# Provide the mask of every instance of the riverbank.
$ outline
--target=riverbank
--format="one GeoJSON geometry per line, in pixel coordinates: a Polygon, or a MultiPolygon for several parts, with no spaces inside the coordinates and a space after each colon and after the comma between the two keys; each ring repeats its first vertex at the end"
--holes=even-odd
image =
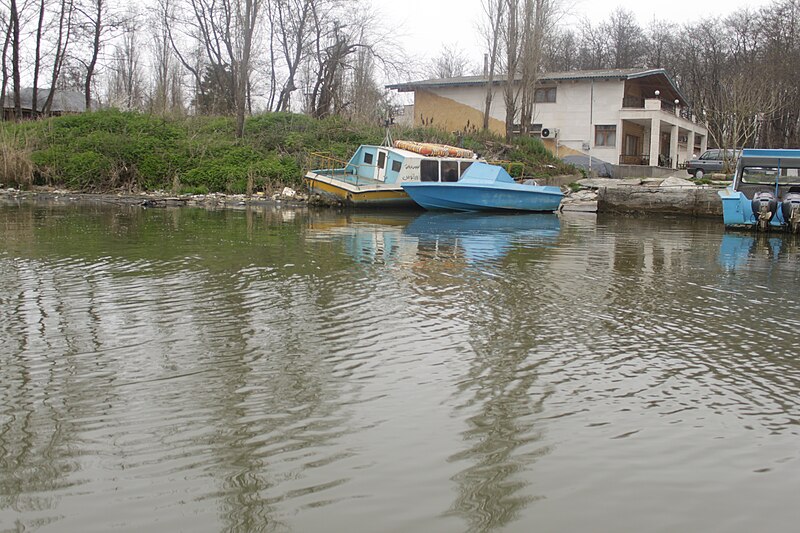
{"type": "Polygon", "coordinates": [[[30,190],[21,190],[13,188],[0,188],[0,200],[5,202],[24,201],[39,201],[52,203],[111,204],[138,206],[145,208],[190,207],[213,208],[245,208],[249,206],[266,206],[283,205],[296,208],[311,205],[323,205],[303,192],[298,192],[288,187],[279,193],[268,195],[264,193],[242,194],[211,193],[207,194],[188,194],[176,195],[162,191],[135,193],[92,193],[37,187],[30,190]]]}
{"type": "MultiPolygon", "coordinates": [[[[718,193],[726,184],[722,182],[706,185],[697,185],[690,181],[677,178],[658,179],[648,178],[644,179],[591,179],[579,180],[572,185],[577,189],[566,192],[560,211],[571,212],[636,215],[648,216],[675,215],[691,218],[719,218],[722,214],[722,206],[718,193]]],[[[27,191],[0,187],[0,198],[4,201],[35,200],[57,203],[114,203],[124,205],[136,205],[146,208],[157,208],[190,206],[206,208],[245,208],[249,206],[280,206],[297,207],[310,206],[335,207],[315,196],[309,196],[303,188],[297,190],[287,187],[276,193],[231,194],[219,193],[177,195],[162,191],[139,193],[115,193],[95,194],[42,187],[36,187],[27,191]]],[[[553,177],[550,184],[564,186],[565,177],[553,177]]]]}
{"type": "Polygon", "coordinates": [[[579,180],[577,184],[582,188],[567,197],[563,206],[567,210],[586,210],[587,203],[595,202],[597,212],[608,213],[654,215],[679,215],[689,217],[722,217],[722,204],[718,192],[730,183],[722,181],[705,184],[698,184],[692,181],[672,176],[667,178],[592,179],[579,180]]]}
{"type": "MultiPolygon", "coordinates": [[[[230,117],[163,117],[138,113],[105,110],[96,112],[17,123],[0,122],[0,184],[19,189],[42,187],[80,192],[137,194],[142,192],[167,191],[172,195],[221,193],[233,195],[273,194],[289,187],[299,190],[306,171],[320,164],[322,155],[343,165],[362,144],[380,145],[385,138],[386,129],[375,124],[364,124],[337,117],[318,120],[304,115],[285,113],[267,113],[251,117],[246,121],[244,138],[235,138],[235,120],[230,117]]],[[[539,179],[577,172],[575,168],[562,162],[547,151],[538,139],[520,138],[508,143],[488,132],[459,135],[428,128],[408,128],[393,126],[391,132],[394,138],[457,145],[472,150],[488,160],[514,161],[513,172],[539,179]]]]}

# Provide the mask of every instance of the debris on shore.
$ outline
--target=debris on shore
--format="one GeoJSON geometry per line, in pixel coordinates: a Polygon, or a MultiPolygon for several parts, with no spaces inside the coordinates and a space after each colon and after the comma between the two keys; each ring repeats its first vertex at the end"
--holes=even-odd
{"type": "Polygon", "coordinates": [[[21,190],[13,188],[0,188],[0,197],[4,197],[16,199],[23,198],[32,198],[56,202],[95,201],[106,203],[115,203],[131,205],[137,205],[143,208],[160,208],[193,206],[210,208],[223,207],[245,207],[251,205],[278,205],[283,204],[295,206],[300,206],[309,203],[308,194],[286,187],[280,192],[270,195],[263,192],[258,192],[251,195],[215,193],[205,194],[185,194],[177,195],[164,191],[157,191],[142,193],[126,193],[122,192],[101,194],[81,193],[66,190],[46,188],[35,188],[31,190],[21,190]]]}

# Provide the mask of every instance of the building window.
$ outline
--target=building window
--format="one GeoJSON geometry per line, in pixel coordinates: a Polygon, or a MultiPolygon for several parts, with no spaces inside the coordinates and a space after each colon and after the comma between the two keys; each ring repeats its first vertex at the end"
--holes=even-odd
{"type": "Polygon", "coordinates": [[[439,160],[433,160],[425,159],[421,161],[420,174],[420,180],[428,182],[439,182],[439,160]]]}
{"type": "Polygon", "coordinates": [[[544,88],[536,89],[534,93],[534,103],[556,103],[557,87],[548,87],[544,88]]]}
{"type": "Polygon", "coordinates": [[[616,146],[616,125],[596,125],[595,130],[596,134],[595,139],[595,146],[612,147],[616,146]]]}
{"type": "Polygon", "coordinates": [[[639,148],[639,137],[632,135],[625,135],[625,155],[632,156],[640,155],[639,148]]]}
{"type": "Polygon", "coordinates": [[[393,161],[392,162],[392,171],[396,172],[400,172],[402,165],[400,161],[395,160],[393,161]]]}
{"type": "Polygon", "coordinates": [[[369,153],[365,153],[364,156],[364,163],[368,165],[371,165],[373,162],[373,154],[369,153]]]}

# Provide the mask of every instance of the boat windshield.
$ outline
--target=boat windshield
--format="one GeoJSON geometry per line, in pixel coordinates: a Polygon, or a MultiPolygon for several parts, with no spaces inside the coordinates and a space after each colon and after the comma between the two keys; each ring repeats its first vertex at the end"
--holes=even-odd
{"type": "Polygon", "coordinates": [[[780,176],[778,176],[778,167],[748,166],[742,169],[741,179],[742,183],[757,184],[767,184],[771,185],[776,183],[777,176],[777,183],[781,185],[800,185],[800,168],[792,167],[780,168],[780,176]]]}

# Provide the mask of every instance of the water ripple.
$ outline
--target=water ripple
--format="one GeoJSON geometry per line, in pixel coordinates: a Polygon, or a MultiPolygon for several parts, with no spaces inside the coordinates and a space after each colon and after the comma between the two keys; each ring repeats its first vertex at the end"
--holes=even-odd
{"type": "Polygon", "coordinates": [[[591,529],[593,522],[628,531],[635,518],[650,518],[649,500],[662,502],[687,521],[672,529],[692,529],[710,516],[687,501],[686,486],[738,505],[727,514],[747,525],[746,511],[756,505],[767,529],[781,529],[791,512],[779,506],[766,512],[760,501],[787,502],[797,490],[800,369],[795,349],[798,319],[796,252],[790,243],[753,244],[742,262],[721,262],[722,233],[701,223],[649,225],[640,220],[604,221],[531,219],[532,228],[477,229],[471,217],[420,218],[406,215],[385,221],[364,215],[288,217],[272,212],[215,213],[138,211],[64,214],[55,225],[77,226],[83,236],[60,248],[61,232],[0,209],[4,239],[0,250],[0,523],[67,531],[164,529],[239,530],[462,530],[591,529]],[[608,496],[627,511],[611,519],[596,508],[608,496]],[[586,508],[585,520],[565,510],[586,508]]]}

